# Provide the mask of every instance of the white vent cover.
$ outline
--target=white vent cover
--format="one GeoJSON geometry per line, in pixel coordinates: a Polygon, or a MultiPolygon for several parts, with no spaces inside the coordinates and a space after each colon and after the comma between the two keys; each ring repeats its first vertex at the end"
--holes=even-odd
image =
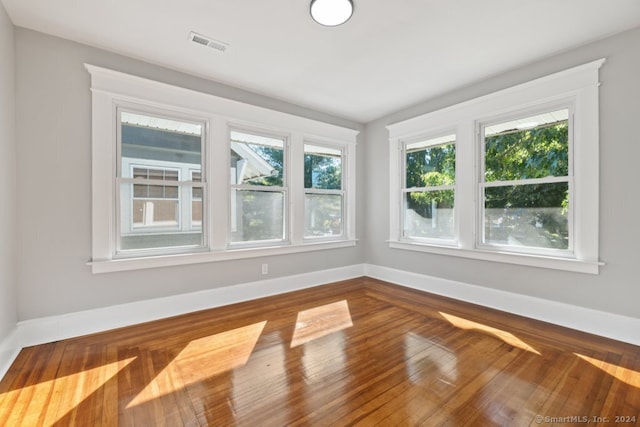
{"type": "Polygon", "coordinates": [[[221,52],[225,52],[230,45],[221,41],[216,40],[198,33],[191,31],[189,35],[189,40],[197,44],[211,48],[217,50],[221,52]]]}

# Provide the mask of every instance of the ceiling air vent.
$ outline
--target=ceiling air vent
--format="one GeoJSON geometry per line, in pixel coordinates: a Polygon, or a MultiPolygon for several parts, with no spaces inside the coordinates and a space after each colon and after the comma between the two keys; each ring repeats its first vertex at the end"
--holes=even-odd
{"type": "Polygon", "coordinates": [[[200,34],[196,33],[192,31],[189,35],[189,40],[197,44],[211,48],[217,50],[221,52],[225,52],[229,46],[229,44],[216,40],[200,34]]]}

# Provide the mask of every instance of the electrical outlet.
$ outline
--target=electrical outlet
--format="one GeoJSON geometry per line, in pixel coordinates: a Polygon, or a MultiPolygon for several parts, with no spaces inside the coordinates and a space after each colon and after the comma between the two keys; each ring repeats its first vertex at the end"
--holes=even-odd
{"type": "Polygon", "coordinates": [[[263,263],[261,269],[262,275],[267,275],[268,273],[268,264],[265,263],[264,265],[263,263]]]}

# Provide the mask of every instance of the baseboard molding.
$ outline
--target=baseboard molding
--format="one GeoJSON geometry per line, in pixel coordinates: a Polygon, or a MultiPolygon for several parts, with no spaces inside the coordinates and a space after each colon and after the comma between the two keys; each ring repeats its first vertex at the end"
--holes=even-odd
{"type": "Polygon", "coordinates": [[[0,379],[2,379],[17,356],[22,347],[19,343],[17,327],[14,329],[0,341],[0,379]]]}
{"type": "Polygon", "coordinates": [[[640,319],[615,314],[544,299],[444,279],[373,265],[365,264],[365,275],[374,278],[407,287],[488,307],[507,312],[612,339],[640,346],[640,319]]]}
{"type": "Polygon", "coordinates": [[[363,276],[367,276],[400,285],[512,313],[640,346],[640,319],[628,317],[562,303],[414,273],[367,264],[359,264],[345,267],[277,278],[196,292],[41,318],[18,322],[15,329],[0,342],[0,378],[2,378],[15,359],[21,348],[118,328],[215,307],[241,302],[363,276]]]}
{"type": "Polygon", "coordinates": [[[136,302],[18,322],[17,327],[17,339],[20,348],[89,334],[202,310],[307,288],[333,282],[364,276],[364,264],[350,266],[258,281],[184,294],[136,302]]]}

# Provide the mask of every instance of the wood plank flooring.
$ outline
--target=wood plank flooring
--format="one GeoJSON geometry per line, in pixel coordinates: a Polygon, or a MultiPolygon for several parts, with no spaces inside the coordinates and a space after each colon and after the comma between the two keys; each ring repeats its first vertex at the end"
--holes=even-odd
{"type": "Polygon", "coordinates": [[[367,278],[362,278],[24,349],[0,384],[0,426],[343,426],[489,426],[584,425],[640,425],[640,348],[469,304],[415,291],[367,278]]]}

